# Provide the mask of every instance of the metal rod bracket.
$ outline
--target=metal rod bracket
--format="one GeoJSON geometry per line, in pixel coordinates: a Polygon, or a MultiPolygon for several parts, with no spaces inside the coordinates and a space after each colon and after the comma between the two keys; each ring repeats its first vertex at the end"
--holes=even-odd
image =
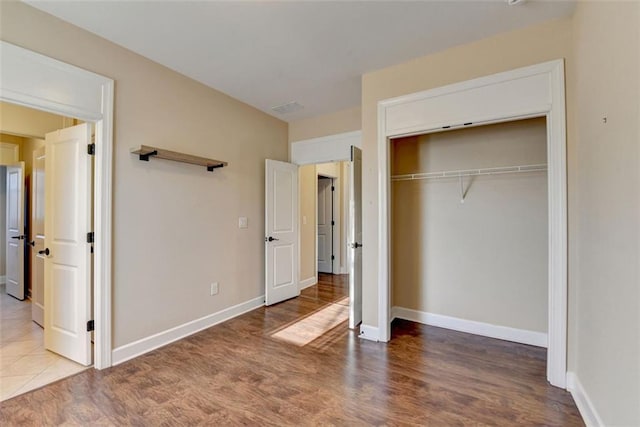
{"type": "Polygon", "coordinates": [[[150,156],[154,156],[158,154],[157,150],[155,150],[148,153],[143,153],[145,154],[140,153],[139,156],[139,160],[144,161],[149,161],[150,156]]]}

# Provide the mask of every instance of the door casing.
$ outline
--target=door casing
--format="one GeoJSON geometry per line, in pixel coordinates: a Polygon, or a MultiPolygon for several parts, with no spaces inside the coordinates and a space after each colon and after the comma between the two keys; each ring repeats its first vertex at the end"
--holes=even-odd
{"type": "MultiPolygon", "coordinates": [[[[371,314],[363,319],[363,328],[367,334],[366,339],[387,342],[390,338],[391,324],[390,295],[391,284],[390,277],[391,260],[390,239],[390,138],[414,135],[464,127],[482,125],[535,117],[547,117],[547,131],[549,248],[548,254],[549,280],[547,379],[553,386],[566,388],[567,346],[567,191],[565,87],[564,80],[564,61],[560,59],[381,101],[378,104],[377,169],[378,173],[377,188],[378,205],[377,244],[365,246],[363,254],[368,261],[377,264],[377,318],[375,322],[371,314]]],[[[376,299],[372,296],[363,301],[376,299]]]]}
{"type": "Polygon", "coordinates": [[[111,79],[0,40],[2,55],[0,63],[0,100],[2,101],[95,123],[95,152],[94,199],[94,267],[93,271],[94,291],[93,307],[94,311],[94,367],[98,369],[111,367],[112,351],[111,333],[112,269],[112,173],[114,81],[111,79]]]}
{"type": "MultiPolygon", "coordinates": [[[[351,146],[362,149],[362,134],[361,130],[298,141],[292,142],[290,153],[290,161],[300,166],[305,165],[316,165],[331,162],[347,162],[348,166],[352,159],[352,153],[351,146]]],[[[348,205],[349,197],[348,191],[344,191],[341,196],[345,205],[348,205]]],[[[347,229],[353,225],[348,223],[345,230],[346,234],[349,234],[347,229]]],[[[349,251],[347,250],[347,259],[349,256],[349,251]]],[[[317,267],[316,269],[316,283],[317,281],[317,267]]],[[[348,258],[346,263],[349,264],[348,258]]]]}

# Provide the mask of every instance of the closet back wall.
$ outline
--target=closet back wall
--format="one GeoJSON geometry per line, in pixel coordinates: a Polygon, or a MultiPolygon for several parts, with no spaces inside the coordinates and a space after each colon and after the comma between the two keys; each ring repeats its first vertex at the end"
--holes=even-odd
{"type": "MultiPolygon", "coordinates": [[[[392,187],[392,257],[393,306],[537,332],[547,332],[548,259],[547,172],[527,172],[514,174],[469,177],[464,178],[465,200],[461,203],[459,179],[455,178],[403,181],[394,181],[392,187]]],[[[546,123],[544,117],[399,139],[392,142],[392,175],[546,163],[546,123]]]]}

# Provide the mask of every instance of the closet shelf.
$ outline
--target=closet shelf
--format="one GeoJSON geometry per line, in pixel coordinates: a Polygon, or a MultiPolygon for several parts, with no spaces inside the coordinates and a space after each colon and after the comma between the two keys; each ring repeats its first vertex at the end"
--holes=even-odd
{"type": "Polygon", "coordinates": [[[192,155],[163,149],[151,146],[142,145],[139,147],[131,149],[131,153],[134,154],[139,155],[139,160],[148,162],[150,157],[197,165],[200,166],[204,166],[211,172],[218,168],[220,168],[228,165],[228,163],[223,161],[196,156],[192,155]]]}
{"type": "Polygon", "coordinates": [[[450,171],[430,172],[410,174],[395,175],[391,176],[391,181],[400,181],[417,180],[430,179],[453,178],[473,176],[484,175],[493,175],[513,173],[518,173],[544,171],[548,170],[546,164],[535,164],[533,165],[527,165],[511,166],[490,168],[478,169],[458,170],[450,171]]]}

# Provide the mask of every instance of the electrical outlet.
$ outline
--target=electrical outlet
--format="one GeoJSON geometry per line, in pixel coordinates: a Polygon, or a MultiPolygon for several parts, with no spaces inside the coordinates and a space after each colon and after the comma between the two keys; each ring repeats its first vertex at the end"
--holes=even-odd
{"type": "Polygon", "coordinates": [[[239,229],[240,228],[248,228],[248,218],[246,217],[239,217],[238,222],[239,229]]]}
{"type": "Polygon", "coordinates": [[[210,286],[210,295],[214,295],[218,294],[219,290],[219,286],[218,282],[212,282],[210,286]]]}

